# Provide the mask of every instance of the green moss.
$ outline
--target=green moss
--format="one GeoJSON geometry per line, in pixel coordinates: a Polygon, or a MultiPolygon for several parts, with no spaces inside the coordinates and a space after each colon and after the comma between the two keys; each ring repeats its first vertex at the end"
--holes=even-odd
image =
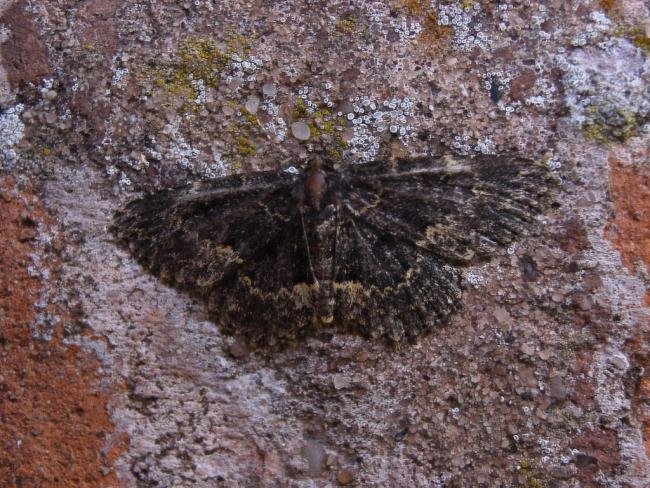
{"type": "Polygon", "coordinates": [[[609,103],[603,103],[589,106],[585,112],[586,120],[583,124],[583,132],[587,138],[591,139],[604,144],[617,141],[624,142],[636,133],[637,126],[636,115],[634,112],[613,105],[609,103]]]}

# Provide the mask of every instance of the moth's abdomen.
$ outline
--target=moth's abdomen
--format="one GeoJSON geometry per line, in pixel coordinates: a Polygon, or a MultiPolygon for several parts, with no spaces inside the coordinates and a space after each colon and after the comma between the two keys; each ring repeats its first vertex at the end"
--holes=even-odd
{"type": "Polygon", "coordinates": [[[322,324],[328,324],[332,323],[334,319],[335,299],[333,292],[333,282],[330,280],[324,280],[319,283],[317,296],[316,300],[317,318],[322,324]]]}

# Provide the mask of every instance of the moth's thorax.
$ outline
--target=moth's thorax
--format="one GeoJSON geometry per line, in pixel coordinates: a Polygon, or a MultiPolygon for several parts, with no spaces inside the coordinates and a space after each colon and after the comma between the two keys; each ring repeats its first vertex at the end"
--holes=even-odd
{"type": "Polygon", "coordinates": [[[304,186],[304,190],[306,198],[306,202],[315,210],[320,210],[324,196],[327,190],[327,182],[326,173],[319,167],[318,167],[308,169],[308,170],[305,176],[304,186]]]}

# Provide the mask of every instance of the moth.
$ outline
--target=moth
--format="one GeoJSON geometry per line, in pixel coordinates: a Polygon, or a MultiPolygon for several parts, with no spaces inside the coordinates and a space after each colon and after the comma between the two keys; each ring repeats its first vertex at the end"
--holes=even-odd
{"type": "Polygon", "coordinates": [[[141,265],[164,282],[204,302],[211,319],[229,333],[239,335],[255,346],[273,346],[291,343],[319,329],[334,325],[342,330],[395,343],[410,342],[446,322],[461,307],[463,287],[462,268],[484,262],[535,227],[536,216],[550,207],[553,176],[544,164],[523,158],[501,156],[453,157],[427,157],[342,165],[316,155],[303,167],[228,176],[182,188],[162,190],[135,200],[116,212],[111,229],[118,243],[127,249],[141,265]]]}

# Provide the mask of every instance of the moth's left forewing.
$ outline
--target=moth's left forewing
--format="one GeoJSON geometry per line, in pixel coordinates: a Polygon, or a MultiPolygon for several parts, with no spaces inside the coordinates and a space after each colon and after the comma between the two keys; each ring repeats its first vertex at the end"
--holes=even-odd
{"type": "Polygon", "coordinates": [[[236,175],[177,189],[160,191],[135,200],[116,212],[111,229],[118,243],[124,247],[149,271],[167,283],[205,301],[213,319],[231,331],[245,336],[255,343],[278,342],[282,336],[288,341],[310,322],[313,314],[310,305],[308,269],[296,205],[295,192],[300,180],[296,175],[282,171],[236,175]]]}

